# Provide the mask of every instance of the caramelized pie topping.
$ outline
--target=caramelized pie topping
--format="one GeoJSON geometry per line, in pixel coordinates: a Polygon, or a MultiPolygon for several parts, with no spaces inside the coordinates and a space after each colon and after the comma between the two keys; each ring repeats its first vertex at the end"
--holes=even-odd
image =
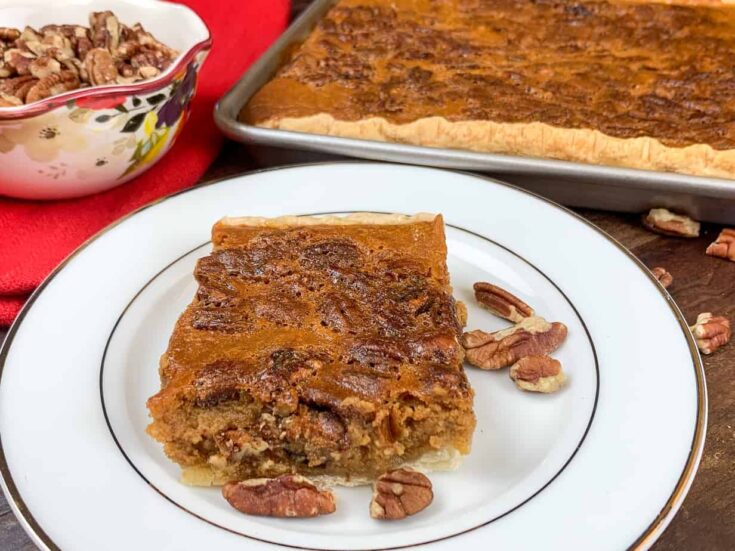
{"type": "Polygon", "coordinates": [[[395,124],[438,115],[452,121],[479,120],[513,123],[540,122],[563,128],[595,129],[615,138],[653,137],[673,148],[702,143],[721,150],[735,148],[735,74],[732,69],[732,56],[735,49],[735,9],[727,7],[677,6],[655,3],[530,0],[341,0],[320,22],[304,43],[293,51],[275,78],[261,89],[242,110],[240,118],[254,125],[274,118],[303,117],[325,112],[345,122],[379,116],[395,124]]]}

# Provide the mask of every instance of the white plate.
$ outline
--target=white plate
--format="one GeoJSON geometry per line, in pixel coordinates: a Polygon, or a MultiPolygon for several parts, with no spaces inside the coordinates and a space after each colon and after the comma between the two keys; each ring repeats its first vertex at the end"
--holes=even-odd
{"type": "Polygon", "coordinates": [[[41,548],[84,549],[260,549],[276,544],[300,548],[335,549],[382,549],[427,544],[433,549],[598,549],[647,548],[668,524],[690,486],[701,454],[706,423],[706,393],[701,362],[681,312],[648,271],[616,242],[571,212],[526,192],[476,176],[416,167],[361,163],[335,163],[263,171],[180,193],[139,211],[85,244],[44,282],[12,328],[0,356],[0,465],[6,497],[31,537],[41,548]],[[448,262],[456,297],[469,305],[469,327],[493,329],[507,325],[473,305],[471,283],[491,279],[521,296],[542,316],[568,324],[570,337],[556,354],[568,372],[569,384],[556,395],[534,395],[516,390],[506,371],[485,372],[468,367],[478,420],[472,452],[457,472],[432,474],[436,499],[429,509],[401,523],[378,522],[368,518],[369,488],[337,488],[338,512],[308,521],[247,517],[232,510],[215,489],[191,488],[178,483],[178,470],[144,432],[148,419],[144,400],[158,389],[157,362],[177,317],[194,294],[193,265],[207,250],[211,224],[224,215],[260,215],[342,213],[354,211],[443,213],[447,224],[448,262]]]}

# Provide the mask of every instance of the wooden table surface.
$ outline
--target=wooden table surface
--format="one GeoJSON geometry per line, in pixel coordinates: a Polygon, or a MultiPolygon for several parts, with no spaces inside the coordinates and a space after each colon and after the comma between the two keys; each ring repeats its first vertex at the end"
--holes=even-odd
{"type": "MultiPolygon", "coordinates": [[[[703,550],[714,551],[735,549],[735,342],[704,359],[709,397],[709,417],[705,450],[696,478],[682,508],[653,548],[657,551],[703,550]]],[[[680,239],[656,235],[642,228],[638,216],[588,210],[577,210],[581,214],[620,241],[650,267],[663,265],[673,274],[674,282],[669,290],[689,322],[693,323],[698,313],[709,311],[735,319],[735,263],[706,256],[703,251],[721,229],[717,226],[704,224],[702,234],[698,239],[680,239]]],[[[229,142],[202,181],[238,174],[256,168],[255,163],[241,147],[229,142]]],[[[0,550],[31,550],[36,549],[17,522],[4,499],[0,494],[0,550]]],[[[294,3],[296,11],[309,1],[302,0],[294,3]]]]}

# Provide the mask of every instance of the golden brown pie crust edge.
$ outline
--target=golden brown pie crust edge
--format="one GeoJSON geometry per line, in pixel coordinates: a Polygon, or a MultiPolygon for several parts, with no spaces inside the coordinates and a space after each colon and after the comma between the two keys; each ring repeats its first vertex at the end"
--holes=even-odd
{"type": "Polygon", "coordinates": [[[735,178],[735,149],[717,150],[706,144],[698,144],[682,147],[668,147],[653,137],[616,138],[592,129],[578,129],[555,127],[541,122],[521,123],[499,123],[491,121],[450,121],[442,117],[429,117],[403,124],[395,124],[379,117],[350,121],[338,120],[326,112],[310,116],[295,118],[272,119],[256,124],[262,127],[316,134],[434,147],[538,157],[601,165],[684,173],[701,176],[735,178]]]}
{"type": "Polygon", "coordinates": [[[342,216],[320,215],[293,216],[289,215],[270,218],[266,217],[225,217],[218,221],[215,227],[221,226],[226,227],[240,226],[251,227],[286,228],[297,226],[336,225],[342,226],[349,225],[391,225],[424,222],[433,222],[438,215],[427,213],[418,213],[414,215],[362,212],[357,212],[342,216]]]}
{"type": "MultiPolygon", "coordinates": [[[[432,452],[427,453],[415,461],[406,463],[401,467],[414,469],[423,472],[444,472],[457,470],[463,462],[463,455],[453,447],[449,446],[432,452]]],[[[194,467],[182,467],[181,482],[186,485],[193,486],[221,486],[230,481],[220,477],[215,470],[208,466],[196,466],[194,467]]],[[[364,477],[349,477],[329,475],[313,475],[308,478],[321,485],[330,487],[337,486],[359,486],[372,484],[373,479],[364,477]]]]}

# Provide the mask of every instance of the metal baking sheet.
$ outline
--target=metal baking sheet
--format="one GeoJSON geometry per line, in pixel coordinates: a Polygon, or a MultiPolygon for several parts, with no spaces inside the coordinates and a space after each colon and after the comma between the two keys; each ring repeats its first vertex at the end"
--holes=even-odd
{"type": "Polygon", "coordinates": [[[566,205],[629,212],[642,212],[654,207],[664,207],[685,212],[699,220],[730,224],[735,223],[735,181],[645,170],[628,169],[538,158],[475,152],[465,150],[429,147],[327,136],[255,127],[236,120],[240,109],[277,71],[288,48],[305,39],[316,23],[336,0],[316,0],[287,30],[271,48],[248,70],[238,82],[216,105],[214,115],[218,126],[228,137],[249,145],[257,158],[270,163],[284,164],[339,157],[359,158],[475,171],[490,175],[543,195],[566,205]]]}

